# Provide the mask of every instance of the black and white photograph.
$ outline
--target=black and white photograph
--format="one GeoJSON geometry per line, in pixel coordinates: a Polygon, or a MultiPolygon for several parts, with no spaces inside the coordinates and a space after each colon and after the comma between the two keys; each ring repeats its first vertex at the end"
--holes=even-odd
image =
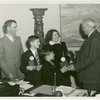
{"type": "Polygon", "coordinates": [[[54,0],[56,2],[47,2],[43,2],[29,1],[16,2],[12,1],[8,2],[7,1],[3,2],[0,1],[0,97],[42,97],[61,97],[66,99],[69,97],[100,97],[100,1],[99,3],[93,2],[95,3],[89,3],[91,2],[86,3],[78,2],[80,3],[66,2],[58,2],[54,0]]]}

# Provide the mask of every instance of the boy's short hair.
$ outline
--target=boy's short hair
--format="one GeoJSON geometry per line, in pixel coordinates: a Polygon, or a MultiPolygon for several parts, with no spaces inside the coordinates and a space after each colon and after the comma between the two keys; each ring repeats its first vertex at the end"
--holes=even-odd
{"type": "Polygon", "coordinates": [[[45,51],[43,51],[42,54],[43,59],[45,59],[46,56],[49,56],[50,53],[54,51],[48,50],[45,51]]]}
{"type": "Polygon", "coordinates": [[[32,36],[29,36],[26,42],[26,46],[29,50],[30,47],[30,44],[31,42],[36,40],[40,38],[39,37],[35,35],[30,35],[32,36]]]}

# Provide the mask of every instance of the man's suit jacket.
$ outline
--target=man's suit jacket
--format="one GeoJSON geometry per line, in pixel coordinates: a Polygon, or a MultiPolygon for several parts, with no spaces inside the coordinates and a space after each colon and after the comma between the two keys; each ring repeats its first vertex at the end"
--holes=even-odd
{"type": "MultiPolygon", "coordinates": [[[[36,70],[30,71],[27,70],[26,67],[29,66],[29,61],[31,61],[30,58],[33,57],[34,59],[32,61],[34,65],[37,65],[37,61],[35,57],[29,48],[25,53],[24,52],[21,58],[21,65],[20,69],[21,71],[25,76],[25,80],[29,81],[30,83],[36,85],[34,86],[38,86],[42,84],[41,75],[41,70],[39,71],[36,70]]],[[[39,49],[38,52],[40,61],[41,63],[41,59],[39,49]]]]}
{"type": "Polygon", "coordinates": [[[100,91],[100,33],[96,30],[87,38],[89,39],[86,39],[79,51],[78,55],[77,56],[77,62],[75,66],[75,68],[78,74],[79,81],[82,83],[83,83],[83,87],[89,89],[99,89],[100,91]]]}
{"type": "Polygon", "coordinates": [[[5,78],[9,78],[9,74],[11,73],[14,77],[15,78],[22,78],[23,75],[22,74],[20,71],[19,66],[20,68],[21,60],[21,56],[23,52],[22,44],[21,41],[20,37],[16,36],[15,39],[14,43],[11,42],[9,38],[5,35],[6,36],[3,36],[0,40],[0,66],[1,70],[2,78],[7,77],[5,78]]]}

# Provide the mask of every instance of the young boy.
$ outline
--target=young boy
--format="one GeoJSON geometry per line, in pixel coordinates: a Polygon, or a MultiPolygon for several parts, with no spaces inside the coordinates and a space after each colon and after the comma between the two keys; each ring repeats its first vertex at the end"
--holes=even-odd
{"type": "Polygon", "coordinates": [[[61,71],[65,69],[61,69],[60,66],[59,64],[59,66],[55,66],[53,62],[54,58],[54,54],[53,51],[45,51],[43,54],[43,60],[44,58],[43,65],[43,66],[41,70],[41,75],[43,83],[43,84],[50,85],[55,85],[56,83],[56,86],[63,85],[70,85],[70,79],[68,79],[67,78],[67,76],[65,80],[64,77],[64,73],[61,71]],[[64,81],[67,79],[67,81],[68,82],[64,81]]]}
{"type": "Polygon", "coordinates": [[[41,69],[42,67],[41,62],[39,49],[40,43],[39,37],[34,35],[30,35],[32,36],[29,36],[27,41],[26,44],[26,45],[28,49],[22,56],[21,63],[21,69],[20,67],[22,74],[23,72],[25,76],[25,80],[29,81],[29,82],[35,86],[40,86],[42,84],[41,77],[41,69]]]}

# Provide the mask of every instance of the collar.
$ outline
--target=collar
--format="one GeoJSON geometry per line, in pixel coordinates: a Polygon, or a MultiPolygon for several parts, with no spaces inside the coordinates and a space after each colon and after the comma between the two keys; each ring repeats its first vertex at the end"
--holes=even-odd
{"type": "Polygon", "coordinates": [[[6,35],[10,41],[14,43],[14,38],[11,36],[7,34],[6,35]]]}
{"type": "Polygon", "coordinates": [[[88,37],[92,34],[95,30],[93,30],[89,33],[88,37]]]}
{"type": "Polygon", "coordinates": [[[35,55],[37,51],[38,50],[30,48],[31,51],[34,56],[35,56],[35,55]]]}
{"type": "Polygon", "coordinates": [[[50,41],[49,44],[52,45],[57,44],[61,44],[61,42],[59,40],[58,42],[50,41]]]}

